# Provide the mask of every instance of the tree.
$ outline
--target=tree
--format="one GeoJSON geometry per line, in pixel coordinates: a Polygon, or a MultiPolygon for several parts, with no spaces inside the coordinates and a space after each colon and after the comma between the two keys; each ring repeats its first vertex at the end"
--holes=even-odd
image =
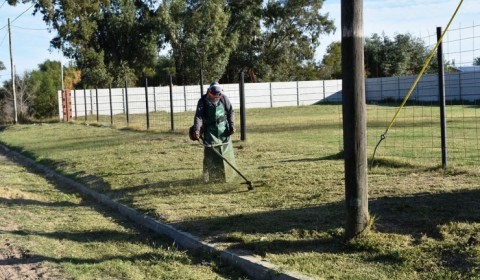
{"type": "Polygon", "coordinates": [[[219,80],[225,71],[230,54],[237,44],[238,38],[238,32],[228,32],[227,26],[229,21],[230,13],[225,9],[223,0],[196,1],[170,0],[164,0],[158,10],[158,15],[161,21],[164,32],[163,42],[167,43],[171,45],[171,53],[174,60],[176,73],[176,80],[178,84],[198,83],[200,70],[202,67],[204,70],[204,77],[209,81],[219,80]]]}
{"type": "Polygon", "coordinates": [[[296,67],[309,60],[313,60],[315,50],[319,45],[319,38],[322,33],[329,33],[334,31],[334,27],[333,22],[319,12],[323,4],[323,0],[287,0],[285,1],[268,1],[264,11],[262,24],[265,29],[262,35],[261,41],[264,42],[261,53],[260,61],[263,65],[263,76],[269,80],[291,80],[295,77],[296,67]]]}
{"type": "Polygon", "coordinates": [[[254,69],[255,75],[261,80],[295,80],[304,75],[305,67],[309,68],[312,64],[315,50],[320,44],[320,35],[333,32],[335,28],[333,22],[326,15],[322,15],[320,11],[324,0],[312,0],[258,1],[249,0],[246,5],[236,7],[237,1],[230,1],[230,7],[233,11],[233,18],[229,28],[242,30],[242,34],[238,48],[234,52],[228,68],[237,71],[244,69],[254,69]]]}
{"type": "MultiPolygon", "coordinates": [[[[35,4],[34,13],[41,13],[48,26],[58,34],[51,42],[52,46],[63,51],[64,55],[74,60],[82,75],[82,86],[107,86],[111,84],[118,86],[126,80],[131,84],[140,84],[143,77],[154,77],[159,50],[170,44],[170,52],[174,62],[177,84],[197,83],[200,69],[204,69],[204,76],[209,81],[223,79],[225,83],[237,79],[238,71],[247,71],[251,81],[258,80],[296,80],[312,70],[314,50],[318,47],[320,34],[333,32],[335,28],[328,16],[319,13],[324,0],[285,0],[281,1],[247,0],[164,0],[160,1],[146,0],[94,0],[88,1],[66,0],[21,0],[35,4]]],[[[19,0],[8,0],[8,4],[16,4],[19,0]]]]}
{"type": "Polygon", "coordinates": [[[321,78],[328,79],[342,79],[342,65],[341,42],[333,42],[327,47],[326,54],[324,55],[320,69],[320,74],[321,78]]]}
{"type": "MultiPolygon", "coordinates": [[[[28,119],[29,115],[29,111],[34,97],[29,90],[29,86],[25,78],[19,77],[17,74],[15,77],[15,92],[17,108],[17,116],[19,121],[23,122],[28,119]]],[[[12,89],[12,80],[8,80],[3,82],[3,86],[0,90],[0,106],[1,112],[0,119],[4,122],[14,122],[14,112],[13,99],[14,97],[12,89]]],[[[24,77],[28,76],[28,72],[24,73],[24,77]]]]}
{"type": "Polygon", "coordinates": [[[71,66],[64,68],[64,72],[63,76],[64,82],[64,88],[67,89],[74,89],[76,85],[80,83],[81,79],[81,72],[74,67],[75,66],[71,66]]]}
{"type": "Polygon", "coordinates": [[[6,68],[3,62],[1,60],[0,63],[0,71],[3,70],[7,69],[6,68]]]}
{"type": "MultiPolygon", "coordinates": [[[[26,71],[22,77],[18,76],[15,77],[17,107],[20,121],[24,121],[33,118],[40,119],[49,118],[58,115],[58,101],[57,97],[58,92],[61,88],[61,62],[48,60],[38,65],[38,70],[26,71]]],[[[2,103],[3,119],[8,121],[13,115],[13,107],[12,80],[4,81],[4,86],[0,92],[0,103],[2,103]]],[[[65,69],[64,73],[65,87],[71,89],[79,80],[80,72],[71,66],[65,69]]]]}
{"type": "MultiPolygon", "coordinates": [[[[74,60],[82,74],[82,80],[83,86],[109,86],[112,82],[118,85],[120,80],[130,80],[131,84],[135,84],[141,77],[153,75],[158,54],[157,49],[159,34],[157,19],[152,11],[152,1],[148,0],[142,1],[118,0],[92,0],[88,1],[66,0],[62,1],[50,0],[25,0],[35,4],[34,13],[41,13],[45,22],[53,29],[57,31],[57,35],[51,42],[52,46],[63,51],[64,55],[74,60]]],[[[20,0],[9,0],[9,4],[15,4],[20,0]]]]}
{"type": "Polygon", "coordinates": [[[263,11],[262,7],[264,0],[231,0],[227,2],[231,14],[228,26],[228,30],[235,31],[240,33],[236,49],[231,53],[226,71],[221,79],[225,82],[233,82],[238,81],[238,73],[242,71],[247,73],[247,81],[252,82],[257,82],[256,70],[257,72],[259,57],[261,50],[261,38],[262,34],[261,25],[263,11]]]}
{"type": "MultiPolygon", "coordinates": [[[[105,68],[104,55],[96,45],[95,36],[98,29],[98,22],[102,20],[103,16],[101,11],[108,8],[109,0],[77,1],[73,0],[57,1],[50,1],[28,0],[35,5],[34,13],[40,12],[43,16],[44,21],[57,32],[57,36],[51,40],[51,45],[56,48],[63,50],[64,55],[75,60],[78,66],[82,71],[82,79],[84,84],[91,85],[104,84],[109,82],[108,77],[104,76],[105,68]]],[[[15,0],[11,2],[18,2],[15,0]]]]}
{"type": "Polygon", "coordinates": [[[165,55],[161,55],[158,60],[157,64],[155,68],[156,69],[156,73],[154,77],[153,78],[153,82],[156,84],[163,85],[167,85],[169,81],[168,77],[171,75],[175,75],[175,69],[174,64],[175,64],[172,56],[165,55]]]}
{"type": "Polygon", "coordinates": [[[480,57],[478,57],[474,59],[473,65],[478,66],[480,66],[480,57]]]}
{"type": "MultiPolygon", "coordinates": [[[[429,54],[429,50],[421,39],[416,38],[409,34],[397,34],[393,40],[384,34],[380,35],[374,33],[371,37],[366,39],[365,50],[365,61],[366,73],[368,77],[388,77],[406,75],[413,75],[419,73],[423,66],[429,54]]],[[[432,58],[432,62],[427,70],[433,70],[437,68],[436,60],[432,58]]]]}
{"type": "Polygon", "coordinates": [[[34,96],[33,102],[30,111],[32,116],[39,119],[46,118],[58,115],[58,101],[57,96],[58,92],[61,88],[61,62],[48,60],[39,65],[39,70],[32,71],[28,77],[24,77],[29,86],[30,95],[34,96]]]}
{"type": "Polygon", "coordinates": [[[107,74],[111,75],[111,83],[115,86],[123,86],[125,81],[132,85],[139,84],[144,77],[151,77],[155,75],[155,68],[158,57],[158,43],[160,36],[160,25],[159,20],[155,13],[147,3],[151,1],[139,1],[118,0],[114,1],[110,1],[110,9],[103,12],[103,17],[98,23],[98,29],[94,36],[94,48],[96,52],[103,52],[103,60],[107,70],[107,74]]]}

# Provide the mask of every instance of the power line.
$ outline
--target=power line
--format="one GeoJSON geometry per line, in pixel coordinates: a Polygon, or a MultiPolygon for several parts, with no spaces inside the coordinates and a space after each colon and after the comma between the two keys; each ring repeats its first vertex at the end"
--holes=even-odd
{"type": "Polygon", "coordinates": [[[11,26],[19,29],[28,30],[48,30],[48,28],[31,28],[25,27],[15,26],[11,26]]]}
{"type": "Polygon", "coordinates": [[[34,6],[34,4],[31,5],[31,6],[24,11],[14,19],[10,22],[12,23],[20,17],[34,6]]]}
{"type": "Polygon", "coordinates": [[[0,48],[2,46],[8,34],[6,31],[5,34],[2,39],[0,43],[0,48]]]}
{"type": "Polygon", "coordinates": [[[6,2],[7,4],[7,0],[5,0],[0,6],[1,9],[6,2]]]}
{"type": "MultiPolygon", "coordinates": [[[[29,10],[33,7],[34,7],[34,4],[33,4],[25,10],[11,21],[10,23],[13,23],[15,21],[29,10]]],[[[7,27],[9,25],[4,25],[4,26],[0,28],[0,30],[1,30],[7,27]]]]}

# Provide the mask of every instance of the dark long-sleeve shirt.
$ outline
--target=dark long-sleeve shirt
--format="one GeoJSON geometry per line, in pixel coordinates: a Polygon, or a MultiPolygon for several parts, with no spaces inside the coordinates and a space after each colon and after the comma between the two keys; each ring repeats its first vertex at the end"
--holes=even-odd
{"type": "MultiPolygon", "coordinates": [[[[202,126],[204,122],[204,118],[205,114],[204,115],[205,106],[210,106],[210,105],[206,95],[203,95],[198,101],[195,115],[194,120],[194,126],[196,131],[200,131],[200,127],[202,126]]],[[[230,128],[234,127],[235,117],[233,107],[230,101],[226,95],[223,95],[221,99],[218,103],[217,105],[211,104],[214,106],[219,106],[222,102],[224,107],[226,115],[226,119],[230,128]]]]}

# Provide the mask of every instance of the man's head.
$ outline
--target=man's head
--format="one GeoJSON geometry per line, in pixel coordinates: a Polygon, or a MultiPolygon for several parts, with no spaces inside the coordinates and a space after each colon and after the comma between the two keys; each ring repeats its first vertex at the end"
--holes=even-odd
{"type": "Polygon", "coordinates": [[[214,99],[218,99],[222,96],[223,92],[223,90],[219,84],[217,83],[212,83],[209,88],[208,91],[208,93],[209,97],[214,99]]]}

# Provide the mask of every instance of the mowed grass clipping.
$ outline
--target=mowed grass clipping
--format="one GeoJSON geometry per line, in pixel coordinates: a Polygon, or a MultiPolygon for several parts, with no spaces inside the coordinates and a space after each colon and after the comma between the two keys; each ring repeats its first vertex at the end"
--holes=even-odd
{"type": "Polygon", "coordinates": [[[48,180],[32,173],[24,168],[7,161],[5,157],[0,155],[0,258],[1,262],[0,279],[227,279],[240,279],[240,276],[226,267],[219,266],[207,256],[192,257],[174,247],[171,241],[165,240],[127,221],[120,216],[82,198],[70,190],[62,187],[59,189],[48,180]]]}
{"type": "MultiPolygon", "coordinates": [[[[247,110],[247,142],[234,141],[237,166],[256,188],[249,192],[239,177],[237,182],[226,184],[204,184],[201,179],[203,147],[189,140],[186,129],[170,133],[137,132],[80,124],[65,123],[42,125],[12,126],[0,133],[0,141],[63,173],[116,200],[225,248],[249,250],[288,271],[292,270],[318,278],[390,279],[475,278],[480,272],[480,206],[480,171],[469,163],[444,171],[436,167],[441,163],[431,160],[426,162],[417,156],[409,156],[410,150],[400,149],[396,153],[406,152],[408,156],[388,157],[382,152],[376,159],[373,169],[369,170],[369,207],[373,223],[370,233],[346,244],[343,239],[344,211],[344,184],[341,119],[341,107],[337,105],[326,105],[247,110]]],[[[383,133],[386,126],[385,122],[371,122],[369,128],[383,133]]],[[[410,145],[420,140],[405,135],[404,140],[410,145]]],[[[369,152],[377,142],[369,139],[369,152]]]]}

